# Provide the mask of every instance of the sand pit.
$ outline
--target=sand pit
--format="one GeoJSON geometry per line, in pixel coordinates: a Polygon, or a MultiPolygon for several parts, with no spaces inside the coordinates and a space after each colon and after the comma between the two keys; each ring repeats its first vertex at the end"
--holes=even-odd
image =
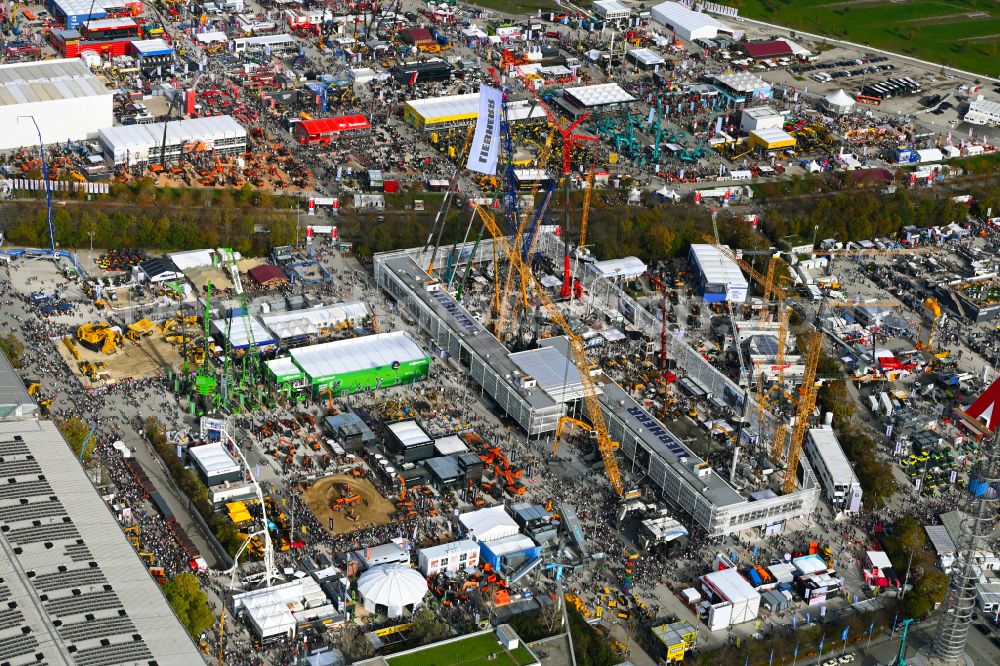
{"type": "Polygon", "coordinates": [[[67,363],[76,377],[84,387],[91,387],[115,384],[126,379],[141,379],[159,375],[165,367],[180,367],[181,359],[179,351],[161,337],[151,336],[144,339],[141,346],[127,340],[122,348],[115,354],[107,355],[89,350],[76,340],[75,347],[80,355],[80,360],[74,358],[61,338],[53,338],[52,343],[59,354],[67,363]],[[108,376],[106,380],[93,382],[81,372],[79,367],[80,361],[103,362],[105,366],[102,371],[108,376]]]}
{"type": "Polygon", "coordinates": [[[333,534],[341,534],[391,522],[395,509],[394,504],[382,496],[369,481],[342,474],[323,478],[314,482],[312,488],[303,494],[303,499],[324,527],[333,534]],[[347,510],[336,511],[330,508],[330,503],[341,497],[341,487],[342,483],[350,483],[350,494],[358,494],[362,499],[351,507],[358,520],[354,521],[349,519],[347,510]],[[330,529],[330,518],[333,518],[333,529],[330,529]]]}

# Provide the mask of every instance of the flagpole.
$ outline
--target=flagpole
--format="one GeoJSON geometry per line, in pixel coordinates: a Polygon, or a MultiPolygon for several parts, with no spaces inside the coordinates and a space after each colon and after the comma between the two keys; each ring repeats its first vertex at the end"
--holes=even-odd
{"type": "Polygon", "coordinates": [[[871,625],[869,632],[869,637],[866,646],[866,653],[868,652],[872,638],[872,636],[874,628],[874,619],[871,625]]]}
{"type": "Polygon", "coordinates": [[[797,641],[794,651],[793,655],[793,659],[792,666],[795,666],[797,659],[798,650],[799,646],[799,642],[797,641]]]}
{"type": "Polygon", "coordinates": [[[819,651],[816,662],[817,666],[821,663],[823,653],[823,649],[825,641],[825,633],[821,636],[821,640],[819,644],[819,651]]]}

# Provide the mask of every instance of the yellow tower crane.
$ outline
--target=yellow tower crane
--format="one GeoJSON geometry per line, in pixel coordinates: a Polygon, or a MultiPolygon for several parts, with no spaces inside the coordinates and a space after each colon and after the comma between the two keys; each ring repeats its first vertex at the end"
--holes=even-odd
{"type": "Polygon", "coordinates": [[[574,362],[580,376],[585,404],[590,422],[595,434],[608,478],[616,495],[623,496],[624,486],[614,451],[618,446],[609,435],[604,415],[591,374],[594,363],[588,358],[582,338],[572,330],[561,310],[552,302],[545,289],[532,275],[528,266],[522,260],[518,246],[512,246],[508,238],[499,228],[492,213],[476,203],[478,212],[497,245],[507,254],[512,267],[519,271],[523,285],[530,285],[550,318],[568,336],[574,362]]]}
{"type": "Polygon", "coordinates": [[[786,494],[793,492],[795,488],[796,475],[806,431],[816,403],[817,393],[816,380],[817,370],[822,348],[822,333],[816,330],[809,339],[808,352],[803,379],[801,386],[794,428],[789,446],[783,489],[786,494]]]}

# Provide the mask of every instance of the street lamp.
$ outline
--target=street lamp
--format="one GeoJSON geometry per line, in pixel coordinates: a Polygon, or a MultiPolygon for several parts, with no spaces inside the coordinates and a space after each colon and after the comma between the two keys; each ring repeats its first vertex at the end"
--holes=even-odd
{"type": "Polygon", "coordinates": [[[53,258],[56,256],[53,227],[52,218],[52,208],[50,183],[47,170],[47,165],[42,137],[40,129],[33,115],[19,115],[17,118],[19,124],[22,119],[27,118],[31,120],[34,125],[38,135],[42,169],[42,175],[44,179],[47,203],[47,216],[48,228],[50,236],[50,246],[53,258]]]}

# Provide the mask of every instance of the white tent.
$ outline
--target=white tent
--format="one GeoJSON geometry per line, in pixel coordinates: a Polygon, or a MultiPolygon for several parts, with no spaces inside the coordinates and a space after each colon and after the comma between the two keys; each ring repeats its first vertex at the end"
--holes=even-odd
{"type": "Polygon", "coordinates": [[[495,506],[464,513],[459,516],[459,521],[466,530],[468,538],[478,541],[490,541],[517,534],[520,530],[517,522],[508,514],[503,506],[495,506]]]}
{"type": "Polygon", "coordinates": [[[428,584],[421,574],[408,566],[399,564],[374,567],[362,574],[358,580],[358,590],[364,601],[364,606],[370,613],[383,612],[389,618],[398,618],[407,610],[411,612],[419,607],[428,590],[428,584]]]}
{"type": "Polygon", "coordinates": [[[260,320],[274,335],[276,339],[281,340],[319,334],[325,329],[330,329],[349,322],[360,323],[368,317],[369,313],[366,305],[358,300],[326,306],[322,305],[304,309],[261,315],[260,320]]]}
{"type": "Polygon", "coordinates": [[[853,108],[855,104],[855,100],[842,89],[839,89],[835,92],[833,92],[824,97],[824,104],[827,109],[833,113],[842,114],[850,112],[853,108]]]}
{"type": "Polygon", "coordinates": [[[651,10],[651,16],[654,21],[675,31],[677,37],[690,42],[696,39],[713,39],[718,36],[718,31],[727,29],[724,25],[709,14],[702,12],[697,12],[677,2],[664,2],[655,6],[651,10]]]}
{"type": "Polygon", "coordinates": [[[635,257],[630,256],[617,259],[606,260],[593,263],[590,267],[592,272],[602,277],[610,277],[627,279],[631,279],[642,275],[647,270],[647,266],[642,261],[635,257]]]}
{"type": "Polygon", "coordinates": [[[676,201],[680,200],[681,196],[677,191],[668,189],[665,185],[661,189],[656,191],[655,194],[657,198],[663,201],[676,201]]]}

